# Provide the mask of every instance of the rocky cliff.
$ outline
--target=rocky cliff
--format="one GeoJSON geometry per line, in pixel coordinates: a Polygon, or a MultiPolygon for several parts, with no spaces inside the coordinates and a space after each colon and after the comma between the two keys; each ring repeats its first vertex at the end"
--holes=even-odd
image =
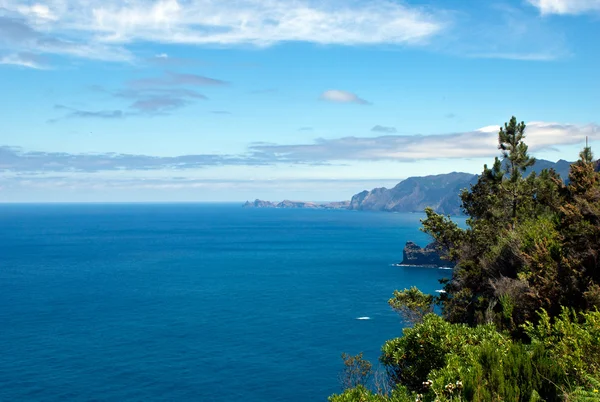
{"type": "Polygon", "coordinates": [[[456,215],[460,213],[460,203],[459,194],[462,189],[467,188],[477,180],[477,176],[470,173],[454,173],[431,176],[408,178],[391,189],[379,188],[369,191],[364,191],[352,197],[349,209],[356,210],[366,210],[400,212],[421,212],[427,207],[431,207],[439,213],[456,215]]]}
{"type": "MultiPolygon", "coordinates": [[[[463,189],[467,189],[477,181],[478,176],[466,173],[453,172],[451,173],[420,177],[410,177],[390,189],[384,188],[377,188],[370,191],[363,191],[353,196],[348,209],[357,210],[383,211],[396,212],[422,212],[427,207],[433,208],[436,212],[444,214],[457,215],[461,214],[459,193],[463,189]]],[[[566,181],[571,162],[561,160],[554,162],[543,160],[537,160],[535,165],[529,170],[538,173],[545,169],[554,169],[566,181]]]]}
{"type": "Polygon", "coordinates": [[[437,249],[436,244],[432,243],[423,248],[414,243],[409,241],[406,244],[403,251],[403,261],[399,264],[404,265],[438,267],[451,267],[455,265],[449,261],[442,259],[440,254],[437,249]]]}

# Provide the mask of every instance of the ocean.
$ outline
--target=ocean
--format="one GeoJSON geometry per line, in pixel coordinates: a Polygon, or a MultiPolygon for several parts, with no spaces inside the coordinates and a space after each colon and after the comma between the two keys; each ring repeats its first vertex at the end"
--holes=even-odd
{"type": "Polygon", "coordinates": [[[451,275],[449,270],[392,266],[401,260],[404,243],[409,239],[425,246],[429,238],[418,230],[421,214],[370,213],[340,210],[244,209],[238,204],[5,204],[0,206],[0,401],[283,401],[290,402],[325,401],[330,394],[340,391],[341,352],[363,353],[376,364],[383,341],[402,335],[403,322],[386,304],[394,289],[416,286],[430,293],[440,288],[438,279],[451,275]]]}

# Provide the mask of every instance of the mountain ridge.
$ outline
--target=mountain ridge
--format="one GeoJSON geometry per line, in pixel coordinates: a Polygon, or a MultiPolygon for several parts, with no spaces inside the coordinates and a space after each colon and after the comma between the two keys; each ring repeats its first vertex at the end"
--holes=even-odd
{"type": "MultiPolygon", "coordinates": [[[[350,201],[335,202],[322,204],[311,202],[285,200],[278,203],[268,201],[256,200],[252,203],[248,201],[242,206],[248,208],[299,208],[322,209],[345,209],[361,211],[410,212],[422,212],[426,207],[430,207],[439,213],[453,215],[461,215],[461,203],[459,195],[462,189],[467,189],[478,180],[479,175],[461,172],[453,172],[441,174],[422,176],[411,176],[401,181],[395,186],[391,188],[380,187],[369,190],[364,190],[352,196],[350,201]]],[[[538,159],[533,167],[525,173],[535,172],[539,174],[543,169],[553,169],[560,175],[563,180],[567,180],[571,162],[561,159],[555,162],[542,159],[538,159]]]]}

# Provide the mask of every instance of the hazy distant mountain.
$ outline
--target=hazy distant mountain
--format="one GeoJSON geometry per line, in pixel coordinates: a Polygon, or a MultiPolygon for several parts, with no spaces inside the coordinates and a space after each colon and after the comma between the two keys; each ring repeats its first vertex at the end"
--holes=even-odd
{"type": "MultiPolygon", "coordinates": [[[[427,207],[431,207],[438,213],[457,215],[461,213],[459,195],[461,190],[469,187],[476,182],[478,176],[473,174],[457,172],[419,177],[409,177],[390,189],[384,188],[376,188],[370,191],[365,190],[353,196],[351,201],[334,202],[322,204],[311,202],[285,200],[280,203],[260,200],[244,203],[243,208],[297,208],[320,209],[340,209],[401,212],[421,212],[427,207]]],[[[537,160],[535,165],[529,170],[538,173],[545,169],[554,169],[564,180],[568,178],[568,174],[571,162],[561,160],[554,162],[543,160],[537,160]]]]}
{"type": "Polygon", "coordinates": [[[460,202],[458,195],[461,189],[466,188],[477,179],[476,175],[465,173],[452,173],[421,177],[411,177],[402,181],[392,189],[379,188],[369,191],[364,191],[353,196],[351,200],[349,209],[358,210],[413,212],[417,211],[421,212],[427,207],[431,207],[438,212],[446,214],[460,214],[460,202]]]}
{"type": "MultiPolygon", "coordinates": [[[[456,215],[461,213],[459,194],[462,189],[467,188],[477,180],[477,175],[454,172],[452,173],[420,177],[411,177],[404,180],[391,189],[383,188],[377,188],[370,191],[364,191],[353,196],[348,209],[359,210],[402,212],[421,212],[427,207],[432,207],[437,213],[456,215]]],[[[569,169],[571,162],[560,160],[557,163],[545,160],[537,160],[531,170],[538,173],[545,169],[553,168],[565,180],[568,176],[569,169]]]]}
{"type": "Polygon", "coordinates": [[[293,208],[316,209],[348,209],[349,201],[334,202],[326,203],[320,203],[300,201],[295,201],[285,200],[279,203],[275,202],[265,201],[257,199],[253,202],[248,201],[242,205],[245,208],[293,208]]]}
{"type": "Polygon", "coordinates": [[[566,161],[562,159],[556,162],[553,162],[541,159],[537,159],[535,164],[532,168],[532,170],[539,174],[542,170],[547,169],[553,168],[556,172],[560,174],[561,178],[565,181],[569,178],[568,177],[570,166],[573,162],[566,161]]]}

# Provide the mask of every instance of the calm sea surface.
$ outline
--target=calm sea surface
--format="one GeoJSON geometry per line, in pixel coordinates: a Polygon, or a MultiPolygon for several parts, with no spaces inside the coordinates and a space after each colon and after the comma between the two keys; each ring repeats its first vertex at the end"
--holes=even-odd
{"type": "Polygon", "coordinates": [[[0,205],[0,401],[290,401],[322,401],[339,389],[340,354],[363,352],[375,362],[384,340],[401,335],[402,323],[386,304],[394,289],[415,285],[430,293],[439,288],[438,279],[450,274],[447,270],[390,266],[401,259],[404,242],[410,239],[424,245],[428,238],[418,231],[420,214],[405,214],[277,209],[242,209],[238,204],[0,205]]]}

